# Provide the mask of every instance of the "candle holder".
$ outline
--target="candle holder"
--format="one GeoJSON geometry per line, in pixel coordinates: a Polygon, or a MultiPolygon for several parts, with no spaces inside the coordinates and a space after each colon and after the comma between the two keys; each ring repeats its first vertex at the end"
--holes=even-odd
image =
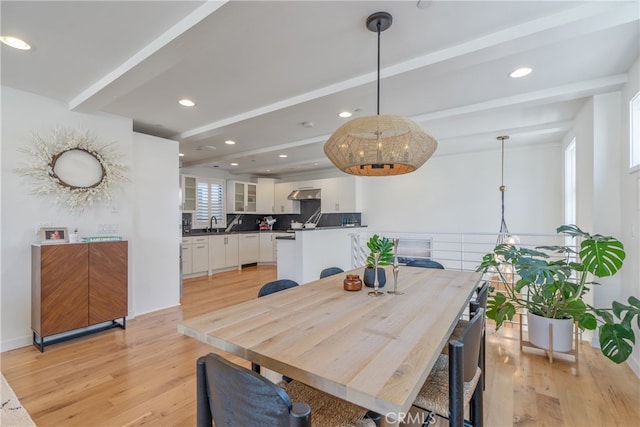
{"type": "Polygon", "coordinates": [[[379,291],[378,283],[378,266],[380,255],[379,251],[373,254],[374,256],[374,290],[369,292],[368,293],[369,296],[375,296],[373,297],[383,296],[384,292],[379,291]]]}
{"type": "Polygon", "coordinates": [[[399,269],[399,265],[398,261],[397,252],[399,242],[398,238],[394,239],[394,250],[393,269],[394,285],[392,290],[387,291],[387,293],[397,295],[402,295],[405,293],[397,290],[397,280],[399,269]]]}

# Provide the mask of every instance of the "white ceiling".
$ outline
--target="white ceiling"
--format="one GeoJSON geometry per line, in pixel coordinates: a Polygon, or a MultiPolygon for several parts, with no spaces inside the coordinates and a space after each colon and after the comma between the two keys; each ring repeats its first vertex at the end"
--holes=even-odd
{"type": "Polygon", "coordinates": [[[2,45],[1,82],[5,85],[60,100],[76,111],[109,113],[132,118],[137,131],[179,140],[184,164],[214,166],[232,173],[276,176],[333,167],[321,150],[329,135],[346,120],[336,116],[340,110],[359,110],[355,116],[375,114],[377,35],[364,27],[367,15],[380,10],[393,14],[393,25],[381,35],[381,113],[405,115],[417,121],[439,141],[438,155],[497,148],[496,135],[509,134],[513,145],[557,143],[571,127],[575,114],[589,96],[616,90],[625,83],[625,73],[640,54],[640,1],[424,1],[422,9],[413,1],[235,1],[225,2],[183,1],[1,1],[1,34],[23,37],[34,49],[21,52],[2,45]],[[531,76],[511,80],[509,72],[522,65],[533,67],[531,76]],[[195,100],[196,106],[188,109],[176,103],[183,96],[195,100]],[[233,147],[223,144],[228,138],[238,142],[233,147]],[[306,121],[315,124],[310,128],[300,125],[306,121]]]}

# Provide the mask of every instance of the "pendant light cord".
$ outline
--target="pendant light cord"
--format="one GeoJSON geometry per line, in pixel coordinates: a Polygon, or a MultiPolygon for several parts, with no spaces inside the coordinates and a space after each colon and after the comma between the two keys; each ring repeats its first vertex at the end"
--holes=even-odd
{"type": "Polygon", "coordinates": [[[376,25],[377,25],[378,42],[377,51],[377,115],[380,115],[380,57],[381,23],[379,19],[376,25]]]}

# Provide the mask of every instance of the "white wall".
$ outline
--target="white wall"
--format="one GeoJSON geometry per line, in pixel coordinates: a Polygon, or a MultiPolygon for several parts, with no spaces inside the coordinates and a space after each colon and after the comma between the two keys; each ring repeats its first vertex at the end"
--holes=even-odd
{"type": "Polygon", "coordinates": [[[139,133],[133,133],[133,141],[134,169],[132,173],[135,190],[135,200],[139,202],[135,204],[134,217],[135,242],[133,244],[133,283],[133,312],[137,315],[164,308],[179,304],[180,292],[179,286],[180,280],[179,262],[175,262],[179,256],[181,249],[181,219],[180,202],[178,198],[179,190],[178,145],[177,141],[162,139],[139,133]]]}
{"type": "MultiPolygon", "coordinates": [[[[500,198],[501,162],[500,145],[496,142],[496,150],[444,156],[435,156],[413,173],[392,177],[364,177],[361,182],[362,188],[363,223],[374,229],[391,230],[402,232],[479,232],[498,233],[500,226],[500,198]]],[[[513,142],[506,142],[505,147],[505,220],[511,232],[554,233],[556,227],[562,223],[563,215],[562,205],[563,159],[561,144],[556,144],[534,147],[515,147],[513,142]]]]}
{"type": "MultiPolygon", "coordinates": [[[[177,287],[178,245],[172,245],[171,249],[177,255],[172,259],[157,263],[152,271],[146,271],[147,266],[137,267],[135,277],[132,269],[150,246],[134,227],[134,215],[138,206],[154,203],[143,194],[136,193],[135,181],[138,177],[133,173],[139,166],[134,155],[132,124],[130,119],[103,114],[87,114],[71,112],[63,104],[53,100],[2,86],[1,195],[2,205],[0,258],[2,266],[0,286],[1,302],[0,344],[2,351],[31,344],[30,310],[31,296],[30,285],[31,281],[30,244],[38,241],[35,231],[36,224],[41,223],[78,229],[81,236],[96,235],[98,231],[98,224],[113,224],[117,226],[116,234],[121,235],[129,241],[129,316],[135,316],[137,303],[150,297],[153,302],[156,294],[147,289],[138,289],[136,278],[149,274],[166,275],[177,287]],[[13,170],[26,161],[26,155],[17,149],[30,143],[32,134],[36,132],[44,136],[55,126],[70,127],[93,131],[102,143],[114,143],[129,169],[130,181],[114,189],[113,205],[118,208],[115,213],[104,204],[99,204],[80,213],[69,213],[66,208],[52,206],[50,197],[30,195],[30,178],[19,175],[13,170]]],[[[164,211],[157,211],[157,221],[178,239],[179,235],[177,213],[164,211]]],[[[157,153],[163,166],[175,160],[173,150],[164,150],[157,153]]],[[[177,298],[171,297],[159,302],[158,308],[180,303],[177,298]]],[[[166,170],[149,170],[154,178],[162,180],[166,170]]],[[[152,304],[143,305],[148,312],[154,308],[152,304]]],[[[178,195],[176,186],[172,199],[177,201],[178,195]]],[[[177,172],[169,171],[173,175],[177,183],[177,172]]],[[[168,188],[167,195],[173,191],[168,188]]]]}
{"type": "MultiPolygon", "coordinates": [[[[629,146],[630,141],[629,102],[640,90],[640,59],[638,59],[628,72],[627,83],[621,93],[621,101],[620,164],[619,168],[620,190],[620,237],[624,244],[627,255],[624,266],[620,273],[620,298],[626,300],[630,294],[640,298],[640,168],[636,168],[632,172],[629,168],[630,159],[629,146]]],[[[637,345],[635,350],[628,362],[637,375],[640,376],[640,352],[637,345]]],[[[640,331],[636,328],[636,340],[640,339],[640,331]]]]}

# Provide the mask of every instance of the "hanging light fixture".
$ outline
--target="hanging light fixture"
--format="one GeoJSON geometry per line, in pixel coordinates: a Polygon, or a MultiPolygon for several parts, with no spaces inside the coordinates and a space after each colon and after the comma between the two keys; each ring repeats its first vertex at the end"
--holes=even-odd
{"type": "Polygon", "coordinates": [[[504,146],[505,140],[509,140],[509,136],[503,135],[505,136],[498,136],[497,140],[501,141],[501,184],[499,188],[501,195],[501,221],[500,228],[496,244],[497,245],[504,243],[509,244],[514,244],[519,243],[518,237],[510,234],[505,220],[505,195],[506,187],[504,184],[504,146]]]}
{"type": "Polygon", "coordinates": [[[367,18],[366,25],[369,30],[378,33],[377,94],[377,115],[353,119],[338,128],[324,145],[324,153],[343,172],[355,175],[376,176],[397,175],[412,172],[417,169],[432,156],[437,147],[437,141],[423,130],[417,123],[405,117],[390,115],[380,115],[380,34],[391,26],[392,16],[386,12],[376,12],[367,18]]]}

